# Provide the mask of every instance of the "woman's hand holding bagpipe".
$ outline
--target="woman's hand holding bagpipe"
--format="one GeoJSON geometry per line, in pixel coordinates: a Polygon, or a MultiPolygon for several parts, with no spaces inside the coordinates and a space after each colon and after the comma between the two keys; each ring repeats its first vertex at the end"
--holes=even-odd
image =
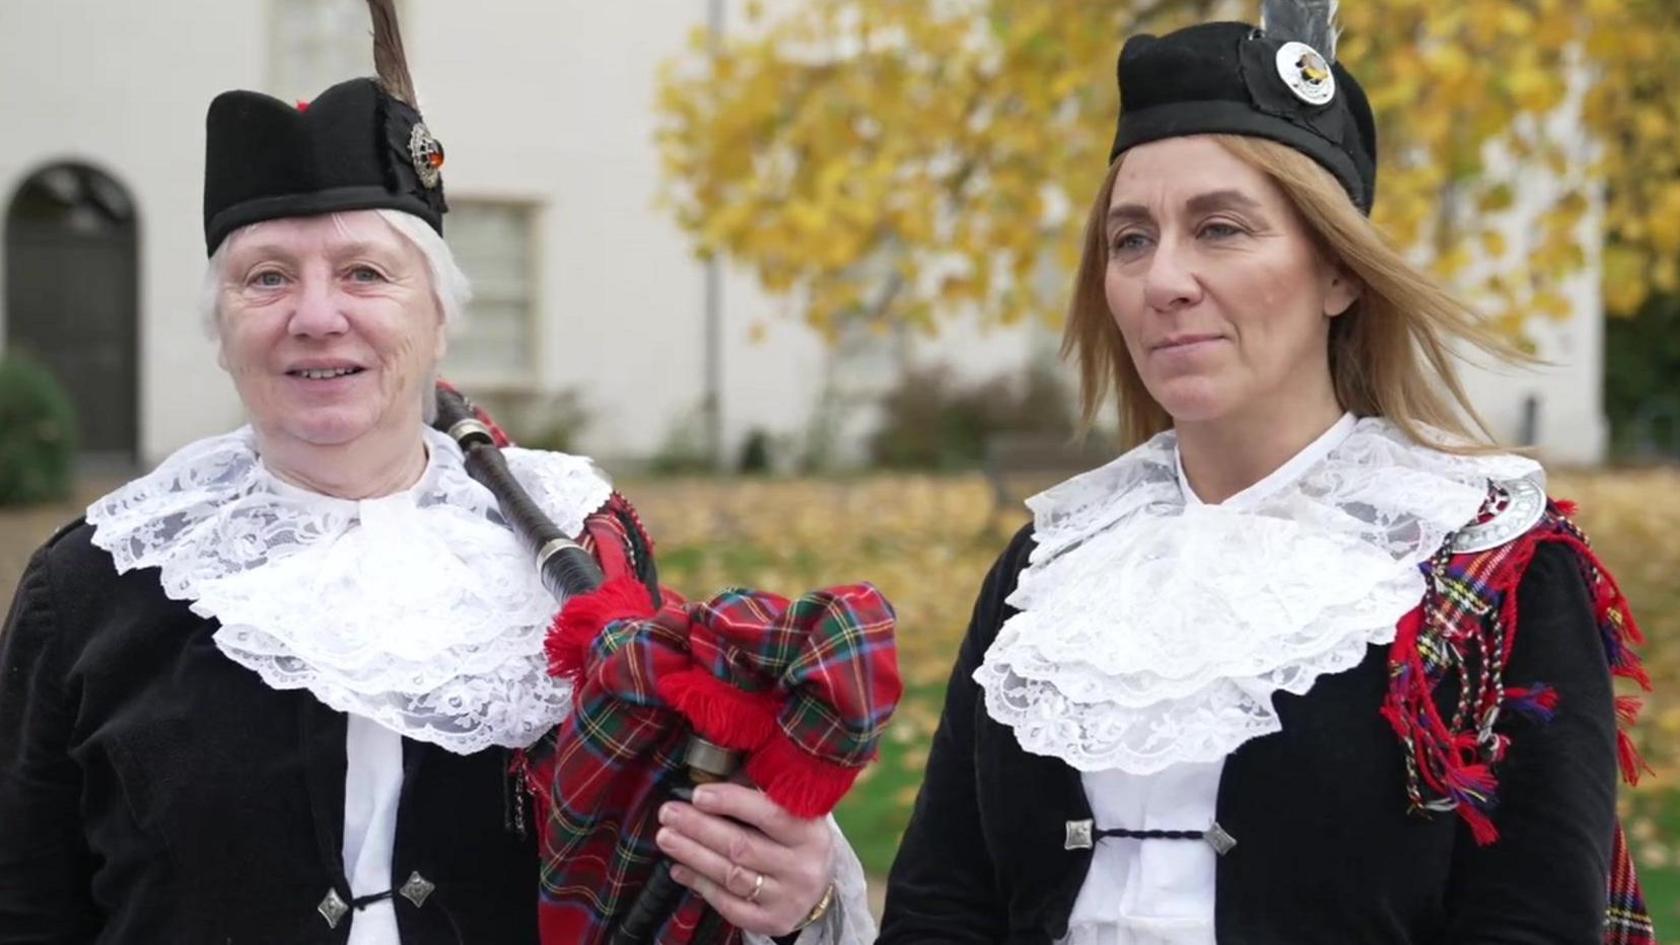
{"type": "Polygon", "coordinates": [[[661,807],[657,846],[676,862],[672,877],[704,898],[727,921],[745,931],[771,936],[783,936],[801,927],[827,893],[832,879],[833,835],[826,818],[800,818],[788,813],[759,791],[740,784],[722,783],[696,788],[694,805],[673,801],[661,807]]]}

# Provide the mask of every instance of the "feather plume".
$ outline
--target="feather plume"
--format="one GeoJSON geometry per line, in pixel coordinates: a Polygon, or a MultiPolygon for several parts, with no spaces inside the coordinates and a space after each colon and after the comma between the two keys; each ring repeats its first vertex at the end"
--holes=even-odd
{"type": "Polygon", "coordinates": [[[1335,21],[1339,0],[1262,0],[1260,27],[1265,36],[1284,41],[1299,41],[1315,49],[1331,64],[1335,61],[1339,29],[1335,21]]]}
{"type": "Polygon", "coordinates": [[[414,107],[418,106],[417,100],[407,63],[393,0],[368,0],[373,27],[374,61],[376,74],[380,84],[387,94],[414,107]]]}

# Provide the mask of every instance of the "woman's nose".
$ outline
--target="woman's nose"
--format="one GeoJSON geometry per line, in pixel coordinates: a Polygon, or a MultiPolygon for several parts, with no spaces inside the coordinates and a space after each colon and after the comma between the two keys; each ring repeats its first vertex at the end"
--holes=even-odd
{"type": "Polygon", "coordinates": [[[342,307],[343,297],[338,293],[330,280],[306,278],[302,281],[288,327],[292,334],[304,336],[327,336],[342,333],[348,329],[348,322],[342,307]]]}
{"type": "Polygon", "coordinates": [[[1151,254],[1150,263],[1145,275],[1144,296],[1146,304],[1155,310],[1168,311],[1189,305],[1199,300],[1202,290],[1186,252],[1173,241],[1163,239],[1151,254]]]}

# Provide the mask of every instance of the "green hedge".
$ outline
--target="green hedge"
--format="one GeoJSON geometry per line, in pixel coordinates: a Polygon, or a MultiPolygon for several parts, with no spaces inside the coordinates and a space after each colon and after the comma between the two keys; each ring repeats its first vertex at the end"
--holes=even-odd
{"type": "Polygon", "coordinates": [[[19,505],[62,499],[69,495],[72,483],[72,462],[76,446],[76,421],[74,409],[64,389],[44,366],[20,354],[12,353],[0,360],[0,505],[19,505]]]}

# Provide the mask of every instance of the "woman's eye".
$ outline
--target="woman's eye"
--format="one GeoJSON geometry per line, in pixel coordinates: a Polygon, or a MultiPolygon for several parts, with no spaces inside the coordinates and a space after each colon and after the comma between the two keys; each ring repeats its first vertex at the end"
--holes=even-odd
{"type": "Polygon", "coordinates": [[[261,288],[276,288],[285,285],[285,278],[280,272],[273,270],[266,270],[254,274],[249,281],[250,285],[261,288]]]}
{"type": "Polygon", "coordinates": [[[1136,231],[1118,234],[1110,240],[1110,252],[1125,253],[1137,251],[1147,245],[1148,241],[1145,235],[1136,231]]]}
{"type": "Polygon", "coordinates": [[[1212,222],[1207,224],[1202,228],[1201,235],[1215,239],[1220,239],[1242,234],[1244,230],[1232,224],[1220,222],[1212,222]]]}
{"type": "Polygon", "coordinates": [[[349,278],[353,281],[363,283],[373,283],[385,281],[382,273],[370,267],[364,266],[356,266],[349,271],[349,278]]]}

